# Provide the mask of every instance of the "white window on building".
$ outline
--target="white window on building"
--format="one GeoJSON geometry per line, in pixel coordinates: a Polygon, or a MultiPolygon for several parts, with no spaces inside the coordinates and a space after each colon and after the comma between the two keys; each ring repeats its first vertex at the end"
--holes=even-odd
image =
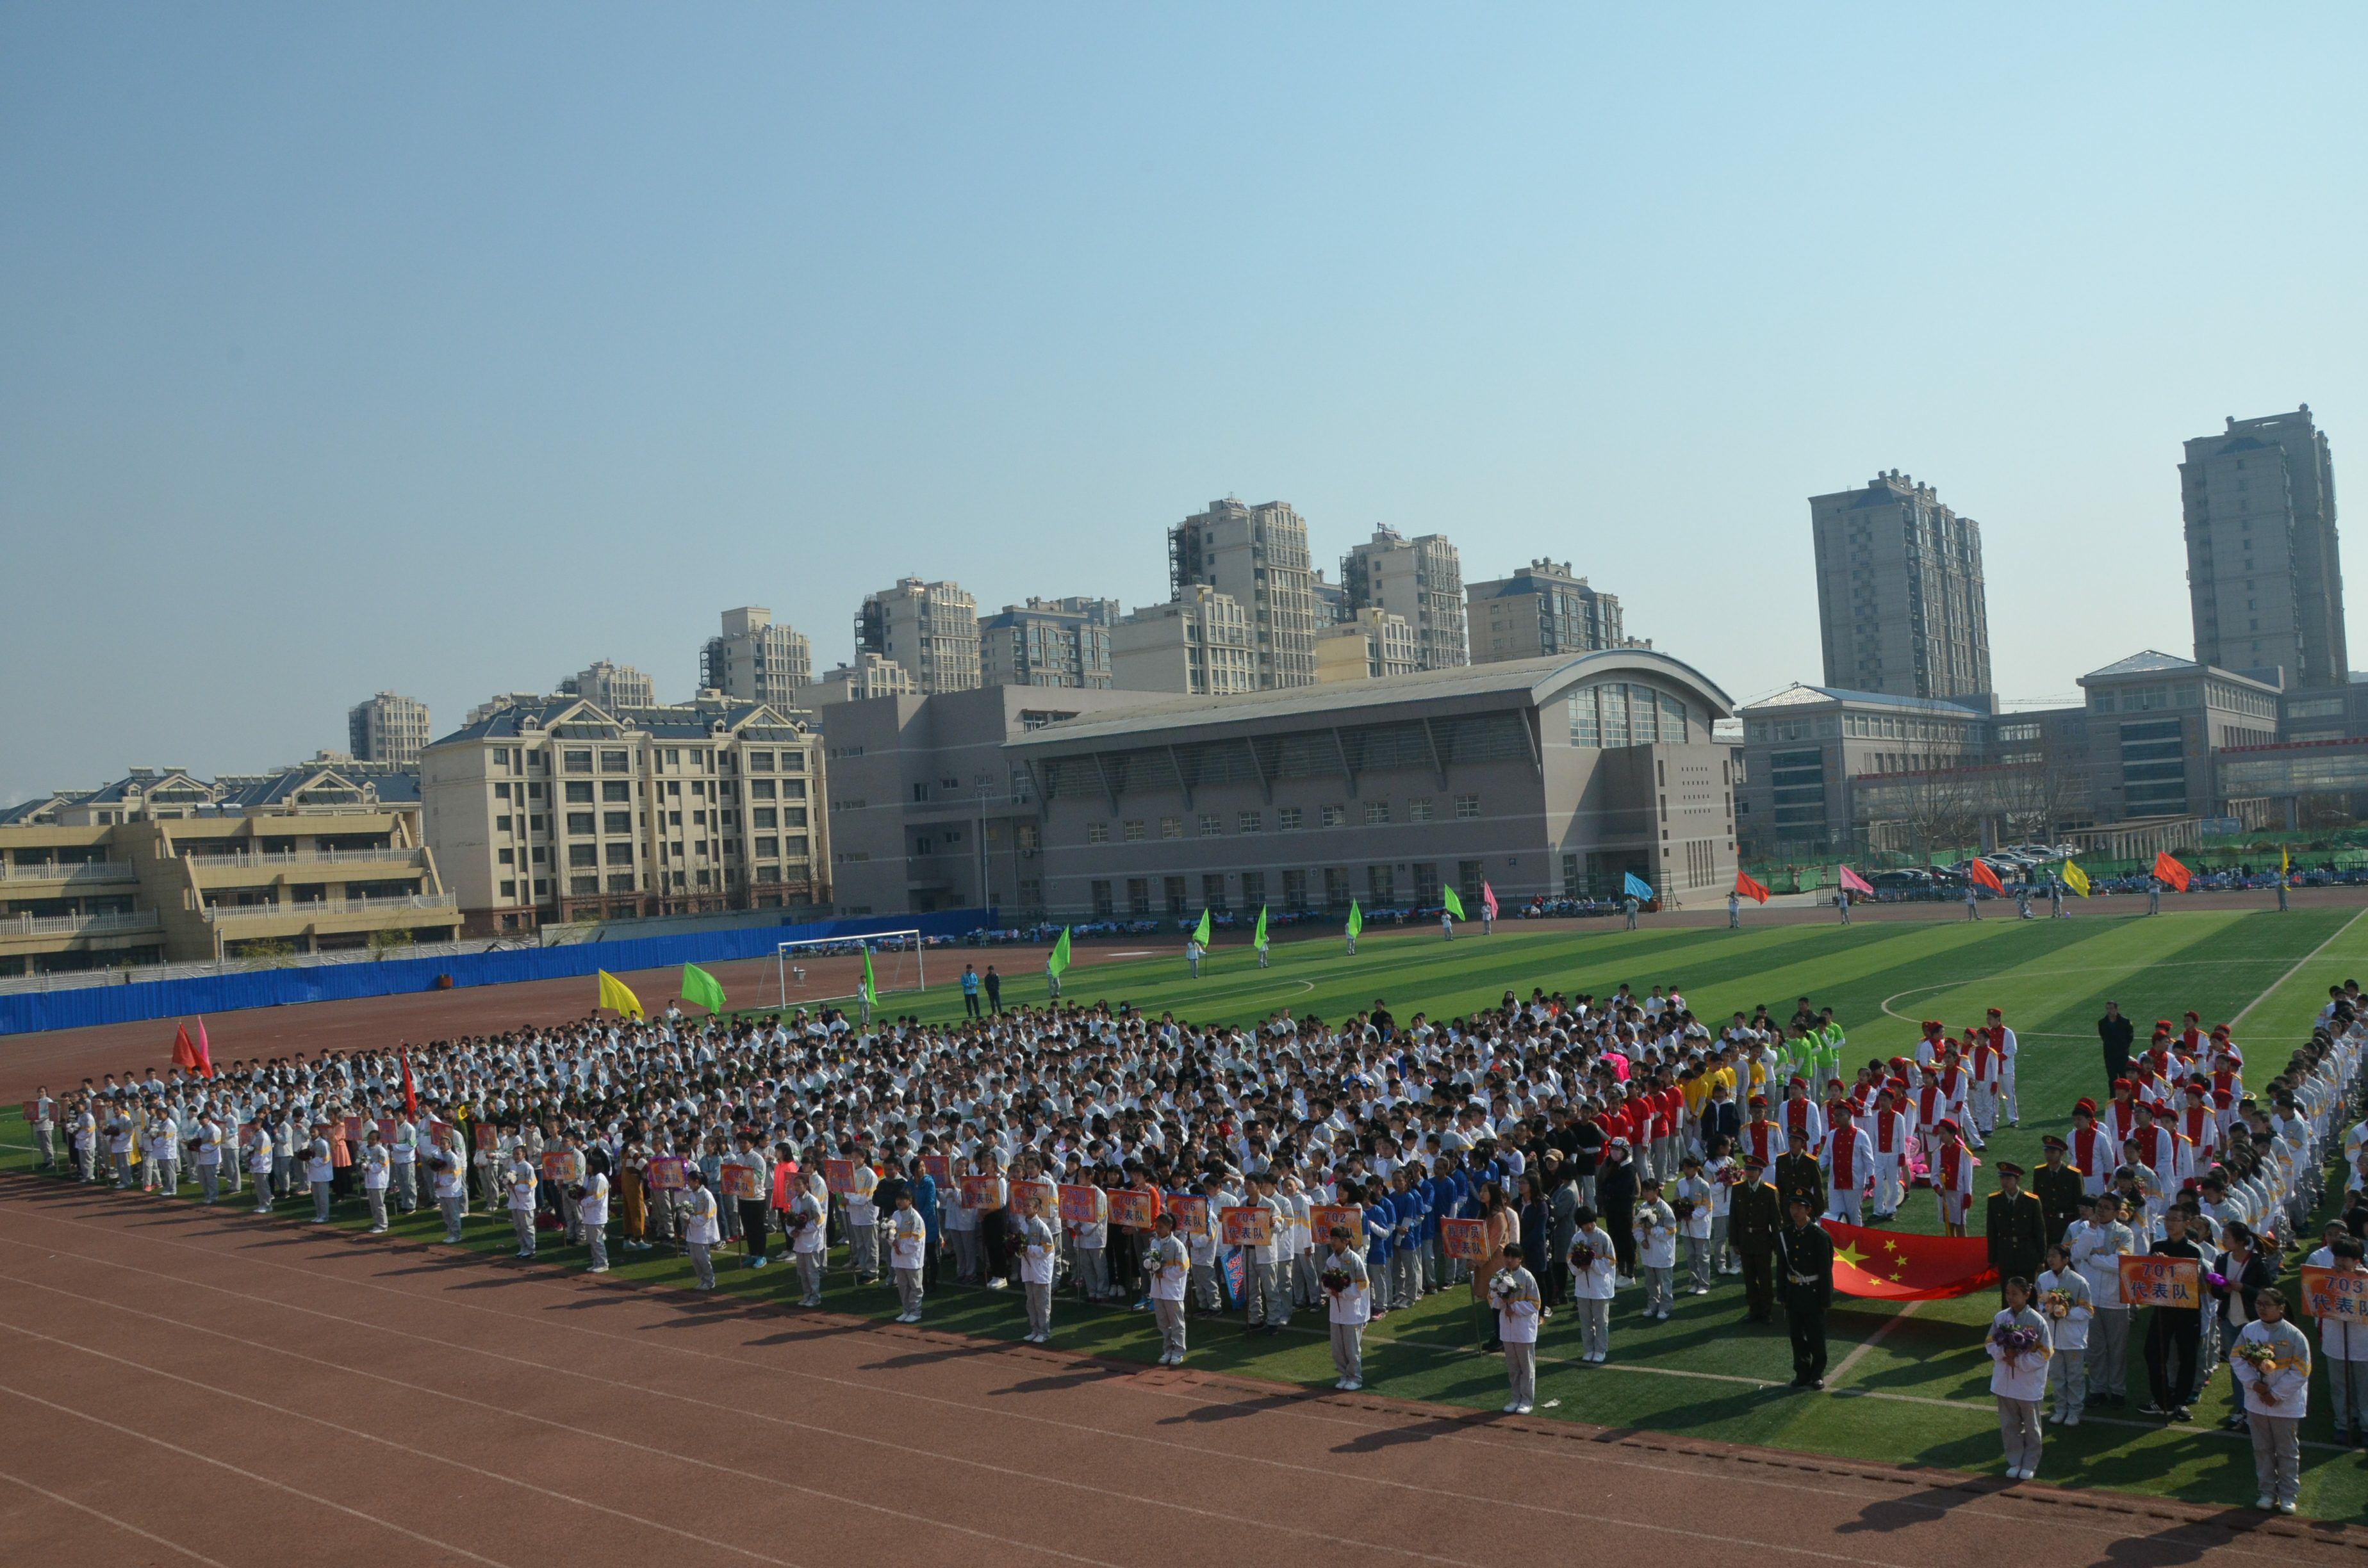
{"type": "Polygon", "coordinates": [[[1476,820],[1481,816],[1479,798],[1476,793],[1457,794],[1454,798],[1454,815],[1457,820],[1476,820]]]}

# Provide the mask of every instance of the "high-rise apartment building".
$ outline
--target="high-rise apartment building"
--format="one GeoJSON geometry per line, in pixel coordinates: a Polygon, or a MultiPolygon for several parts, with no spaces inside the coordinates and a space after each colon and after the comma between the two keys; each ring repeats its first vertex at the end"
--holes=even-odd
{"type": "Polygon", "coordinates": [[[1402,617],[1371,606],[1356,611],[1349,620],[1320,630],[1315,641],[1319,685],[1411,674],[1420,668],[1418,636],[1402,617]]]}
{"type": "Polygon", "coordinates": [[[867,596],[855,621],[857,652],[872,653],[903,665],[913,677],[915,692],[925,696],[975,688],[982,685],[979,625],[974,597],[951,581],[930,583],[906,576],[891,588],[867,596]]]}
{"type": "Polygon", "coordinates": [[[348,710],[349,753],[357,761],[414,767],[429,738],[430,714],[426,703],[389,691],[381,691],[348,710]]]}
{"type": "Polygon", "coordinates": [[[1350,612],[1347,593],[1340,584],[1328,581],[1324,571],[1319,568],[1311,572],[1311,592],[1315,605],[1315,620],[1318,631],[1349,619],[1350,612]]]}
{"type": "Polygon", "coordinates": [[[1116,688],[1202,696],[1244,692],[1258,689],[1258,648],[1248,616],[1231,597],[1202,585],[1189,585],[1170,603],[1143,608],[1120,621],[1112,631],[1112,662],[1116,688]]]}
{"type": "Polygon", "coordinates": [[[2228,419],[2224,433],[2186,441],[2180,474],[2196,663],[2246,673],[2283,667],[2288,686],[2342,688],[2350,681],[2329,446],[2305,404],[2294,413],[2246,420],[2228,419]]]}
{"type": "Polygon", "coordinates": [[[1050,600],[1030,597],[1023,606],[1010,606],[978,620],[983,685],[1086,688],[1106,688],[1111,686],[1110,631],[1120,617],[1118,600],[1074,597],[1050,600]]]}
{"type": "Polygon", "coordinates": [[[606,709],[647,708],[655,703],[653,677],[632,667],[600,660],[560,683],[559,693],[586,699],[606,709]]]}
{"type": "Polygon", "coordinates": [[[878,654],[860,652],[853,663],[836,667],[794,692],[791,706],[796,710],[813,710],[830,704],[890,696],[916,694],[912,677],[904,666],[878,654]]]}
{"type": "Polygon", "coordinates": [[[1466,609],[1459,553],[1444,535],[1433,533],[1408,540],[1389,528],[1377,526],[1371,540],[1355,546],[1341,561],[1342,582],[1349,609],[1380,608],[1404,620],[1414,633],[1420,669],[1455,668],[1467,664],[1466,609]]]}
{"type": "Polygon", "coordinates": [[[810,639],[788,625],[773,623],[769,608],[749,606],[722,611],[721,636],[709,640],[702,649],[700,686],[735,699],[788,707],[796,689],[813,682],[810,639]]]}
{"type": "Polygon", "coordinates": [[[1315,677],[1313,637],[1320,623],[1312,585],[1311,562],[1305,523],[1288,504],[1274,501],[1252,507],[1228,496],[1168,530],[1171,587],[1178,593],[1192,585],[1204,585],[1231,598],[1248,619],[1256,657],[1256,686],[1268,689],[1313,684],[1315,677]]]}
{"type": "Polygon", "coordinates": [[[1625,645],[1623,616],[1618,596],[1592,589],[1587,577],[1573,575],[1571,565],[1540,558],[1501,579],[1471,584],[1466,590],[1471,662],[1477,664],[1597,651],[1625,645]]]}
{"type": "Polygon", "coordinates": [[[1985,695],[1992,689],[1979,525],[1939,502],[1934,489],[1894,470],[1877,475],[1862,488],[1810,497],[1827,687],[1944,699],[1985,695]]]}

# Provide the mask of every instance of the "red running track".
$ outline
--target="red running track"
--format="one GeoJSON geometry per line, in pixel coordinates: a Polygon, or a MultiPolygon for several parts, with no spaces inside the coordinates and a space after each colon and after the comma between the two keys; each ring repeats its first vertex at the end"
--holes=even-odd
{"type": "Polygon", "coordinates": [[[2011,1561],[2128,1565],[2357,1562],[2368,1531],[1818,1460],[1111,1364],[1042,1349],[759,1306],[176,1205],[148,1205],[27,1176],[0,1177],[0,1561],[260,1564],[388,1560],[488,1568],[889,1563],[1238,1566],[1246,1555],[1315,1564],[1491,1566],[1586,1560],[1941,1568],[2011,1561]]]}

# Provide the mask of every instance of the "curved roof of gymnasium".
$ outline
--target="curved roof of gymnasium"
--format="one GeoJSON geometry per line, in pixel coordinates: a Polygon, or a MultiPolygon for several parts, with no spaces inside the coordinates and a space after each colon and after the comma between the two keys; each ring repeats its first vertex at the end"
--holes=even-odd
{"type": "Polygon", "coordinates": [[[1099,712],[1046,726],[1007,743],[1013,749],[1040,749],[1151,738],[1181,738],[1186,733],[1252,724],[1270,732],[1300,725],[1366,724],[1420,717],[1439,707],[1474,712],[1511,706],[1504,701],[1472,700],[1519,696],[1530,706],[1541,706],[1581,680],[1622,674],[1654,676],[1689,691],[1718,718],[1731,717],[1735,704],[1727,693],[1688,664],[1650,648],[1622,647],[1580,653],[1483,664],[1391,676],[1221,696],[1164,697],[1147,693],[1143,706],[1099,712]]]}

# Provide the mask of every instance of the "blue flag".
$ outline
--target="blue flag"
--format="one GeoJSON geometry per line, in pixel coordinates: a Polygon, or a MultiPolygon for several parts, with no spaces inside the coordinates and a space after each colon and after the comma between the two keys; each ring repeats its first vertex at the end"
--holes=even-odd
{"type": "Polygon", "coordinates": [[[1228,1308],[1243,1302],[1246,1273],[1242,1253],[1237,1249],[1225,1254],[1223,1271],[1228,1308]]]}
{"type": "Polygon", "coordinates": [[[1623,892],[1644,902],[1650,902],[1655,896],[1654,891],[1650,885],[1632,872],[1624,875],[1623,892]]]}

